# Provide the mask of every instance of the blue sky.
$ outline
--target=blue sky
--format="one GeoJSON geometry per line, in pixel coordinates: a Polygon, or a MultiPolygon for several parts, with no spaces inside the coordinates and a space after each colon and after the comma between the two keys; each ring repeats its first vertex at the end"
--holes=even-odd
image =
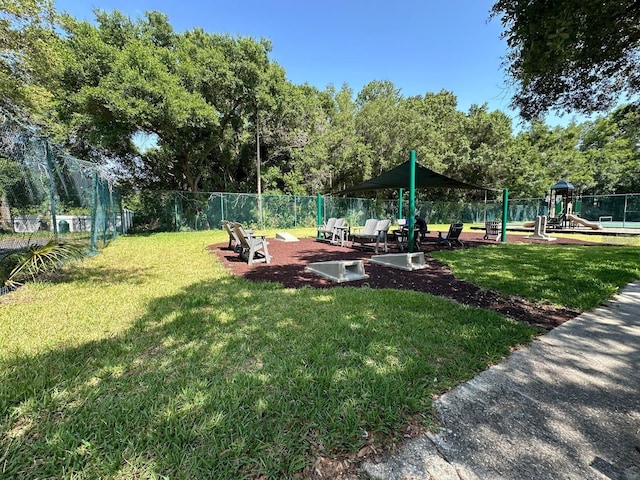
{"type": "MultiPolygon", "coordinates": [[[[503,28],[498,20],[488,20],[492,0],[385,0],[326,0],[322,1],[288,0],[154,0],[56,0],[56,9],[67,12],[77,18],[94,21],[93,8],[110,11],[117,9],[135,20],[149,10],[157,10],[167,14],[175,30],[181,32],[198,26],[211,33],[223,33],[269,39],[274,46],[270,57],[284,68],[290,81],[296,84],[308,83],[322,89],[331,84],[339,89],[346,82],[356,93],[371,80],[390,80],[406,96],[449,90],[457,96],[459,109],[466,112],[472,104],[488,104],[490,108],[502,110],[515,119],[517,115],[508,108],[511,95],[501,63],[507,51],[505,42],[499,38],[503,28]]],[[[549,125],[567,124],[571,116],[546,118],[549,125]]]]}

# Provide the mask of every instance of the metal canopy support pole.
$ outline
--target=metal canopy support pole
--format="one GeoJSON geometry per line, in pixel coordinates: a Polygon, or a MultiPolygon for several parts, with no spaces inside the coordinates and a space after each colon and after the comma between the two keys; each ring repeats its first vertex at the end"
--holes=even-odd
{"type": "Polygon", "coordinates": [[[507,231],[508,209],[508,189],[503,189],[503,209],[502,224],[502,228],[501,243],[507,243],[507,231]]]}
{"type": "Polygon", "coordinates": [[[411,149],[410,156],[410,168],[409,191],[409,201],[408,224],[408,249],[409,253],[413,253],[414,250],[415,234],[414,230],[415,222],[414,216],[415,212],[415,182],[416,160],[416,151],[411,149]]]}
{"type": "Polygon", "coordinates": [[[258,225],[261,229],[263,225],[262,195],[261,186],[261,168],[260,145],[260,138],[259,121],[258,110],[256,110],[256,161],[257,183],[257,198],[258,220],[258,225]]]}
{"type": "Polygon", "coordinates": [[[402,219],[403,217],[402,213],[403,205],[403,190],[401,187],[399,190],[398,213],[398,219],[402,219]]]}

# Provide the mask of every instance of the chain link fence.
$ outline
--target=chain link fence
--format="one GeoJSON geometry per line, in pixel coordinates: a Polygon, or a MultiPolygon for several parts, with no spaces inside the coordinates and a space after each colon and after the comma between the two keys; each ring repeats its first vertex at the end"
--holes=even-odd
{"type": "MultiPolygon", "coordinates": [[[[325,196],[320,200],[314,196],[272,195],[262,195],[259,202],[257,194],[235,193],[144,192],[142,196],[146,198],[146,221],[153,225],[154,229],[168,231],[196,231],[220,228],[222,220],[238,221],[252,228],[275,228],[315,227],[318,223],[318,204],[321,209],[320,215],[322,219],[333,217],[345,217],[350,225],[363,225],[368,218],[390,218],[395,220],[408,212],[408,204],[403,204],[401,213],[399,202],[394,200],[339,197],[325,196]],[[150,196],[161,203],[153,208],[149,208],[150,196]]],[[[468,222],[481,222],[487,216],[492,219],[501,214],[502,204],[469,204],[449,202],[417,202],[415,211],[428,219],[432,223],[448,223],[462,219],[468,222]]],[[[136,210],[136,217],[144,223],[145,214],[140,215],[136,210]]]]}
{"type": "MultiPolygon", "coordinates": [[[[349,225],[362,226],[367,218],[388,218],[394,220],[406,217],[408,210],[408,200],[400,206],[398,200],[324,196],[320,199],[314,196],[272,195],[263,194],[259,200],[257,194],[237,193],[143,192],[147,205],[154,203],[154,208],[146,207],[146,221],[154,223],[155,230],[172,231],[195,231],[221,228],[221,220],[238,221],[252,228],[277,228],[317,227],[319,204],[321,220],[333,217],[345,217],[349,225]]],[[[502,221],[503,203],[501,199],[475,202],[427,201],[416,200],[415,211],[431,224],[447,224],[455,222],[470,224],[482,224],[486,221],[502,221]]],[[[576,205],[576,212],[585,219],[630,228],[640,228],[640,193],[627,195],[581,196],[576,205]]],[[[516,224],[534,220],[537,215],[548,215],[548,201],[542,198],[509,199],[508,222],[516,224]]],[[[145,215],[136,211],[136,215],[143,223],[145,215]]]]}
{"type": "Polygon", "coordinates": [[[94,251],[108,243],[132,224],[132,212],[122,209],[121,199],[104,167],[72,157],[39,133],[35,128],[23,125],[8,114],[0,112],[0,227],[0,250],[10,250],[13,246],[19,248],[28,243],[46,242],[51,238],[72,240],[77,244],[84,244],[88,251],[94,251]]]}
{"type": "MultiPolygon", "coordinates": [[[[133,211],[122,208],[122,201],[107,170],[99,165],[72,157],[42,136],[33,128],[22,125],[6,113],[0,112],[0,242],[0,250],[12,241],[22,241],[26,238],[72,237],[79,242],[84,242],[89,250],[94,251],[132,227],[133,211]]],[[[345,217],[351,226],[362,226],[367,218],[405,218],[408,213],[408,201],[343,197],[331,196],[303,196],[216,192],[200,193],[165,191],[139,191],[129,200],[135,211],[138,225],[161,231],[195,231],[221,228],[221,220],[239,221],[253,228],[274,228],[316,227],[319,221],[332,217],[345,217]]],[[[600,222],[607,225],[640,228],[640,194],[578,196],[573,210],[587,220],[600,222]]],[[[417,198],[414,213],[421,215],[430,224],[448,224],[454,222],[481,224],[487,221],[502,220],[502,198],[476,202],[424,201],[417,198]]],[[[545,198],[510,199],[508,208],[509,222],[516,224],[533,220],[538,215],[548,215],[548,202],[545,198]]]]}

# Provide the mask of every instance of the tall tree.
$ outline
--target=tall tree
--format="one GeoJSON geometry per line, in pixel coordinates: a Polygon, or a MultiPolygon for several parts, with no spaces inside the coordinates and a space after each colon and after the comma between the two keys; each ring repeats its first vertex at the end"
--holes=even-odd
{"type": "Polygon", "coordinates": [[[550,128],[542,122],[537,121],[532,123],[530,129],[519,134],[517,148],[518,158],[513,170],[519,172],[511,179],[520,191],[528,193],[532,196],[542,196],[554,184],[561,179],[567,179],[581,192],[593,186],[593,173],[584,154],[579,149],[581,138],[581,126],[572,124],[565,128],[561,127],[550,128]],[[514,168],[518,167],[519,171],[514,168]]]}
{"type": "Polygon", "coordinates": [[[607,116],[585,125],[580,148],[589,161],[594,173],[594,183],[588,192],[597,194],[620,193],[631,193],[640,191],[640,109],[634,105],[626,105],[617,109],[607,116]]]}
{"type": "Polygon", "coordinates": [[[365,144],[363,140],[357,133],[357,123],[358,111],[353,99],[353,91],[347,84],[343,84],[342,88],[334,94],[335,108],[330,119],[330,128],[326,136],[328,155],[328,161],[331,169],[329,186],[332,191],[339,191],[352,184],[357,179],[361,179],[370,172],[372,163],[371,150],[365,144]]]}
{"type": "MultiPolygon", "coordinates": [[[[268,53],[271,47],[269,41],[205,33],[200,28],[180,34],[174,32],[166,16],[158,12],[148,12],[143,19],[133,21],[116,11],[109,13],[97,11],[97,26],[68,19],[68,58],[62,85],[68,90],[61,111],[77,132],[73,139],[88,139],[90,144],[102,146],[108,152],[129,160],[127,166],[146,178],[151,183],[163,183],[165,188],[194,191],[231,190],[253,173],[253,155],[243,155],[243,140],[255,145],[254,135],[246,136],[246,130],[254,125],[260,85],[269,67],[268,53]],[[132,138],[139,132],[156,135],[158,147],[137,158],[132,138]]],[[[88,145],[77,142],[71,146],[78,149],[88,149],[88,145]]]]}
{"type": "Polygon", "coordinates": [[[54,9],[52,0],[4,0],[0,8],[0,107],[30,121],[47,124],[47,113],[51,105],[53,80],[61,65],[58,47],[58,37],[55,30],[58,24],[58,17],[54,9]]]}
{"type": "Polygon", "coordinates": [[[279,65],[272,63],[266,73],[265,78],[259,88],[258,106],[259,110],[259,127],[261,142],[261,154],[262,162],[266,169],[263,174],[265,192],[297,194],[302,195],[324,191],[324,176],[313,170],[315,158],[319,155],[326,164],[326,152],[318,154],[318,149],[310,143],[312,138],[317,138],[316,130],[326,123],[327,109],[331,107],[330,95],[308,85],[296,86],[287,81],[284,70],[279,65]]]}
{"type": "MultiPolygon", "coordinates": [[[[363,165],[362,173],[365,178],[370,175],[377,175],[401,163],[407,151],[407,135],[408,131],[405,127],[402,105],[403,99],[398,88],[389,81],[372,81],[363,87],[356,99],[357,114],[355,127],[358,135],[367,149],[367,155],[370,159],[370,172],[368,169],[369,165],[363,165]]],[[[362,178],[358,178],[354,181],[362,181],[362,178]]]]}
{"type": "MultiPolygon", "coordinates": [[[[511,149],[513,142],[513,136],[510,117],[499,111],[489,111],[487,105],[472,105],[465,119],[464,126],[465,152],[460,152],[459,161],[449,171],[452,175],[469,183],[501,189],[509,186],[506,182],[508,176],[508,171],[512,162],[511,149]]],[[[476,195],[481,192],[473,191],[469,193],[476,195]]]]}
{"type": "Polygon", "coordinates": [[[444,90],[437,93],[428,93],[408,98],[405,103],[406,107],[411,113],[411,120],[404,126],[412,133],[409,141],[410,149],[416,149],[418,161],[428,167],[440,173],[449,174],[454,173],[457,164],[468,155],[464,134],[465,114],[457,109],[457,97],[451,92],[444,90]]]}
{"type": "Polygon", "coordinates": [[[506,68],[517,86],[513,104],[525,119],[533,119],[554,108],[587,113],[607,110],[625,95],[634,96],[640,93],[640,0],[570,0],[558,1],[536,0],[497,0],[493,6],[492,16],[500,19],[505,29],[503,35],[510,50],[506,58],[506,68]]]}

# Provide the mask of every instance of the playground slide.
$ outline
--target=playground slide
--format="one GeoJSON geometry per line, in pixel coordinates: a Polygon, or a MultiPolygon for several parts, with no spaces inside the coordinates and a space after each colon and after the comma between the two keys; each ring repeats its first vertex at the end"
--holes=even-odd
{"type": "Polygon", "coordinates": [[[571,221],[585,226],[595,230],[599,230],[603,228],[601,224],[597,222],[595,222],[589,221],[572,214],[567,214],[567,219],[571,221]]]}

